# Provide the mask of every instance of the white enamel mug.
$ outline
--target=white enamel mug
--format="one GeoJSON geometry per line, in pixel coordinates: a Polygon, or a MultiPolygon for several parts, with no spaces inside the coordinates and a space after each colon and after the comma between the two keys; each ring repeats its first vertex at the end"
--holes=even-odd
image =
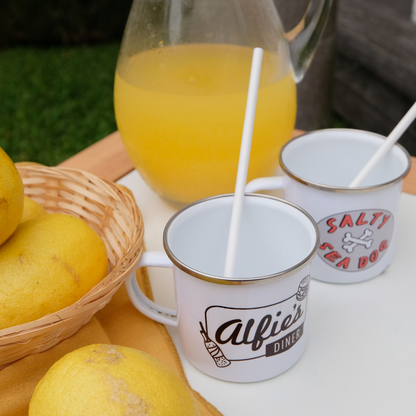
{"type": "Polygon", "coordinates": [[[370,132],[348,129],[328,129],[310,132],[289,141],[282,149],[280,155],[280,164],[285,174],[281,177],[259,178],[252,181],[246,187],[247,192],[275,189],[283,189],[285,199],[299,205],[312,215],[318,225],[320,236],[320,245],[318,253],[311,266],[311,278],[333,283],[352,283],[364,281],[376,277],[388,267],[394,254],[401,191],[404,178],[410,170],[411,160],[407,151],[397,143],[374,169],[360,187],[348,188],[351,182],[384,141],[385,137],[370,132]]]}
{"type": "Polygon", "coordinates": [[[318,249],[319,239],[316,224],[308,213],[291,203],[274,197],[252,194],[245,197],[234,278],[223,277],[233,199],[233,195],[220,195],[195,202],[175,214],[166,225],[163,238],[165,252],[145,252],[137,267],[158,266],[173,268],[177,310],[167,309],[151,301],[141,292],[133,272],[126,280],[126,286],[130,299],[137,309],[150,318],[161,323],[178,327],[182,350],[189,361],[202,372],[219,379],[235,382],[255,382],[276,376],[290,368],[301,356],[305,348],[307,323],[306,317],[309,282],[309,266],[318,249]]]}

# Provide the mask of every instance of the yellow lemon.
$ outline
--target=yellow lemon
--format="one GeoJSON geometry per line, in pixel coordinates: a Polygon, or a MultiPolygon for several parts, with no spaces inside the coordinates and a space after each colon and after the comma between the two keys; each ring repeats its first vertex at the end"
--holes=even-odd
{"type": "Polygon", "coordinates": [[[41,205],[32,199],[25,195],[24,198],[23,212],[20,220],[20,224],[26,221],[34,218],[38,216],[46,213],[42,205],[41,205]]]}
{"type": "Polygon", "coordinates": [[[105,245],[100,236],[82,219],[63,214],[56,213],[38,216],[19,225],[13,234],[0,248],[0,329],[32,321],[59,310],[72,304],[78,300],[107,275],[108,261],[105,245]]]}
{"type": "Polygon", "coordinates": [[[21,178],[13,162],[7,154],[0,147],[0,244],[7,240],[15,230],[19,223],[23,210],[23,205],[24,191],[21,178]]]}
{"type": "Polygon", "coordinates": [[[120,346],[101,344],[87,346],[74,351],[55,362],[36,387],[29,406],[29,416],[44,416],[48,415],[61,416],[119,416],[133,415],[138,416],[198,416],[199,412],[192,396],[186,385],[172,370],[155,358],[145,353],[132,348],[120,346]]]}

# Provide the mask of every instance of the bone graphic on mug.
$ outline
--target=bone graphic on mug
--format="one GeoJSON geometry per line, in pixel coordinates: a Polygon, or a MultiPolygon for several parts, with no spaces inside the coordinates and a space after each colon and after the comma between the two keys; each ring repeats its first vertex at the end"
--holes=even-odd
{"type": "Polygon", "coordinates": [[[366,240],[366,238],[371,236],[373,233],[370,229],[366,229],[363,234],[359,237],[357,238],[351,236],[353,235],[349,232],[346,233],[345,236],[342,241],[345,243],[351,243],[349,244],[345,244],[341,247],[349,253],[352,253],[357,245],[362,245],[366,247],[367,249],[371,247],[373,240],[366,240]]]}
{"type": "Polygon", "coordinates": [[[213,359],[218,368],[219,367],[223,368],[229,366],[231,363],[223,354],[221,350],[215,342],[210,339],[208,335],[201,322],[199,322],[201,327],[201,331],[200,332],[204,340],[204,343],[207,350],[213,359]]]}

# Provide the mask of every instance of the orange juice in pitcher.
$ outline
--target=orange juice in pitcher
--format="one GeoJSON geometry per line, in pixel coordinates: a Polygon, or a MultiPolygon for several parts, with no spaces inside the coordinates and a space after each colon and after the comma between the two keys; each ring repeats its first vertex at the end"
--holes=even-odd
{"type": "Polygon", "coordinates": [[[319,17],[321,26],[315,20],[305,19],[303,27],[315,35],[305,44],[306,35],[296,45],[297,37],[293,37],[294,49],[287,40],[272,0],[242,0],[238,2],[227,0],[192,0],[186,1],[148,0],[134,0],[120,50],[115,77],[114,98],[116,120],[126,151],[144,180],[165,200],[181,206],[205,197],[234,191],[254,47],[261,47],[264,51],[258,95],[248,175],[248,180],[261,176],[271,176],[277,171],[279,154],[282,145],[291,138],[296,118],[296,84],[302,77],[309,63],[331,0],[319,0],[308,9],[308,18],[319,17]]]}
{"type": "MultiPolygon", "coordinates": [[[[118,127],[129,156],[144,179],[164,198],[173,202],[186,203],[215,194],[233,192],[234,188],[244,119],[252,55],[252,49],[247,47],[208,44],[204,45],[183,45],[175,47],[175,58],[171,59],[171,47],[140,53],[129,58],[126,71],[122,67],[117,70],[115,82],[115,109],[118,127]],[[226,71],[217,63],[229,55],[226,71]]],[[[278,165],[279,148],[291,137],[294,126],[296,111],[296,87],[292,71],[279,71],[279,59],[277,55],[265,52],[263,60],[248,178],[274,175],[278,165]]]]}

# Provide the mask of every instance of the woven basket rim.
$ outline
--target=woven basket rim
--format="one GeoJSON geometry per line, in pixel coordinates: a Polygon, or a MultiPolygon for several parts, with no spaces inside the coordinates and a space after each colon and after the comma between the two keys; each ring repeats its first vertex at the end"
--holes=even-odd
{"type": "MultiPolygon", "coordinates": [[[[13,344],[13,339],[23,335],[27,338],[35,334],[37,330],[41,330],[61,324],[78,314],[82,314],[84,308],[89,310],[100,309],[106,305],[99,305],[108,293],[104,288],[111,283],[111,297],[121,285],[126,277],[134,270],[144,250],[144,228],[142,214],[133,197],[113,182],[90,173],[76,168],[60,167],[49,167],[37,164],[22,162],[24,163],[15,163],[19,173],[25,172],[31,174],[79,183],[85,182],[90,183],[94,187],[100,188],[103,192],[119,198],[123,206],[130,210],[138,222],[134,226],[132,239],[126,251],[100,283],[95,286],[81,298],[72,305],[33,321],[6,328],[0,330],[0,356],[1,354],[1,347],[13,344]],[[97,294],[97,298],[91,298],[91,294],[97,294]],[[126,261],[127,256],[132,260],[126,261]]],[[[15,344],[22,344],[18,340],[15,344]]]]}

